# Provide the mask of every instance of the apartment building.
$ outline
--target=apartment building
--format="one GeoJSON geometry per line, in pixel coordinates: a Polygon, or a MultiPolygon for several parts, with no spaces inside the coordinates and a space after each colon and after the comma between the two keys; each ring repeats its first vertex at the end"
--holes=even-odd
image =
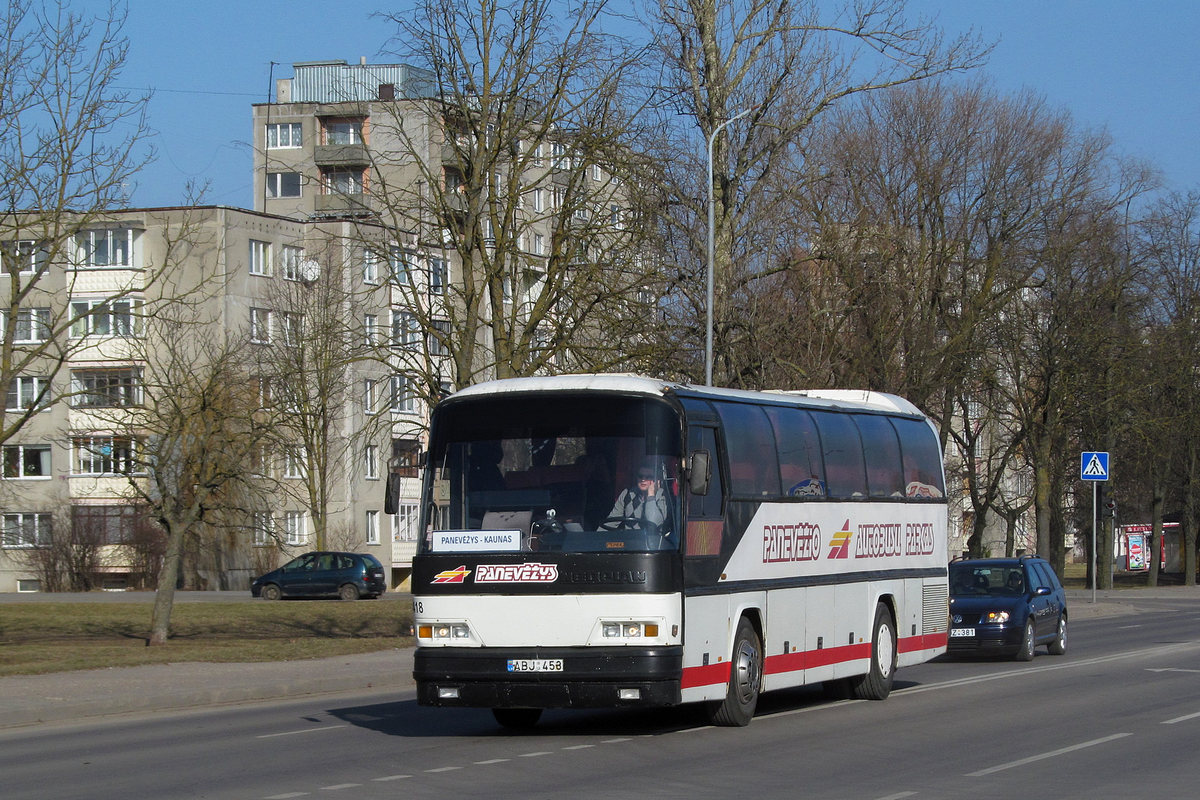
{"type": "MultiPolygon", "coordinates": [[[[129,474],[138,470],[139,435],[121,417],[143,405],[142,375],[170,355],[147,345],[163,304],[186,301],[197,335],[245,342],[250,362],[268,368],[306,332],[302,293],[318,291],[320,280],[337,277],[336,316],[345,317],[341,335],[361,338],[339,377],[336,450],[325,505],[325,546],[371,552],[392,569],[392,585],[403,582],[415,543],[417,481],[416,458],[428,409],[418,393],[388,362],[392,343],[381,328],[401,318],[388,283],[377,274],[375,260],[365,254],[360,226],[337,220],[309,221],[224,206],[134,209],[113,213],[73,231],[59,246],[28,240],[7,251],[24,254],[20,278],[35,285],[18,312],[13,347],[31,349],[57,335],[62,341],[8,383],[5,412],[10,418],[34,408],[28,422],[4,444],[0,502],[0,591],[39,591],[45,578],[38,563],[53,542],[95,543],[95,586],[112,589],[129,587],[147,578],[143,542],[153,529],[130,488],[129,474]],[[390,462],[402,476],[401,514],[383,515],[384,483],[390,462]],[[66,360],[56,369],[54,353],[66,349],[66,360]]],[[[272,477],[266,505],[211,537],[221,552],[198,551],[189,568],[201,587],[240,589],[256,574],[292,555],[316,547],[304,483],[305,461],[293,452],[276,451],[254,469],[272,477]]]]}

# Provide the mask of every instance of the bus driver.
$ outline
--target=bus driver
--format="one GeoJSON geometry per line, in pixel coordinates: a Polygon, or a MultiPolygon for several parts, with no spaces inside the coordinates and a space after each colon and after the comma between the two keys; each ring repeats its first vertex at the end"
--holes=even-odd
{"type": "Polygon", "coordinates": [[[653,463],[646,463],[639,467],[634,485],[621,491],[609,513],[607,523],[626,522],[625,527],[636,525],[648,530],[663,532],[664,536],[669,530],[663,526],[669,519],[668,503],[661,481],[656,480],[653,463]]]}

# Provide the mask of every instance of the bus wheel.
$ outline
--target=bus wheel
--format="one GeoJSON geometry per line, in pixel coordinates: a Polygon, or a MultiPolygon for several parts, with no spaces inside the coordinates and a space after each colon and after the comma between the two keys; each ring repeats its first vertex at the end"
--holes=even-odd
{"type": "Polygon", "coordinates": [[[535,726],[543,712],[541,708],[493,708],[493,714],[497,722],[502,726],[511,730],[526,730],[535,726]]]}
{"type": "Polygon", "coordinates": [[[754,715],[761,686],[762,668],[762,654],[761,641],[755,628],[746,617],[742,617],[737,626],[731,666],[731,674],[726,697],[722,702],[713,704],[710,708],[710,722],[720,726],[747,726],[754,715]]]}
{"type": "Polygon", "coordinates": [[[870,668],[868,674],[851,679],[851,688],[853,697],[866,700],[883,700],[888,696],[892,687],[896,667],[897,649],[896,633],[890,610],[884,603],[878,603],[873,626],[870,668]]]}

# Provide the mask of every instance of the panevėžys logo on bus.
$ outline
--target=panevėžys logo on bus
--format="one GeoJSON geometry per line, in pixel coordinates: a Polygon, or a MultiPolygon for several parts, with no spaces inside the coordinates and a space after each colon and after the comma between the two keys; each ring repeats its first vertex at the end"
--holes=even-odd
{"type": "Polygon", "coordinates": [[[472,571],[461,565],[456,568],[443,571],[434,576],[431,584],[461,584],[472,571]]]}
{"type": "Polygon", "coordinates": [[[474,583],[552,583],[557,581],[559,575],[557,565],[530,562],[522,564],[477,565],[477,571],[474,579],[474,583]]]}

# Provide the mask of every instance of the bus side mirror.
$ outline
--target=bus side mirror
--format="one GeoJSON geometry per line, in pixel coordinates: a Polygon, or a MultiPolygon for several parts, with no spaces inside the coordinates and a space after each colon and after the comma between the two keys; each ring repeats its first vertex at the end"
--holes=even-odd
{"type": "Polygon", "coordinates": [[[708,493],[711,472],[710,453],[705,450],[698,450],[691,453],[688,474],[689,489],[692,494],[699,495],[704,495],[708,493]]]}
{"type": "Polygon", "coordinates": [[[394,472],[389,472],[387,476],[384,503],[384,513],[388,515],[393,515],[399,512],[399,502],[401,490],[401,476],[394,472]]]}

